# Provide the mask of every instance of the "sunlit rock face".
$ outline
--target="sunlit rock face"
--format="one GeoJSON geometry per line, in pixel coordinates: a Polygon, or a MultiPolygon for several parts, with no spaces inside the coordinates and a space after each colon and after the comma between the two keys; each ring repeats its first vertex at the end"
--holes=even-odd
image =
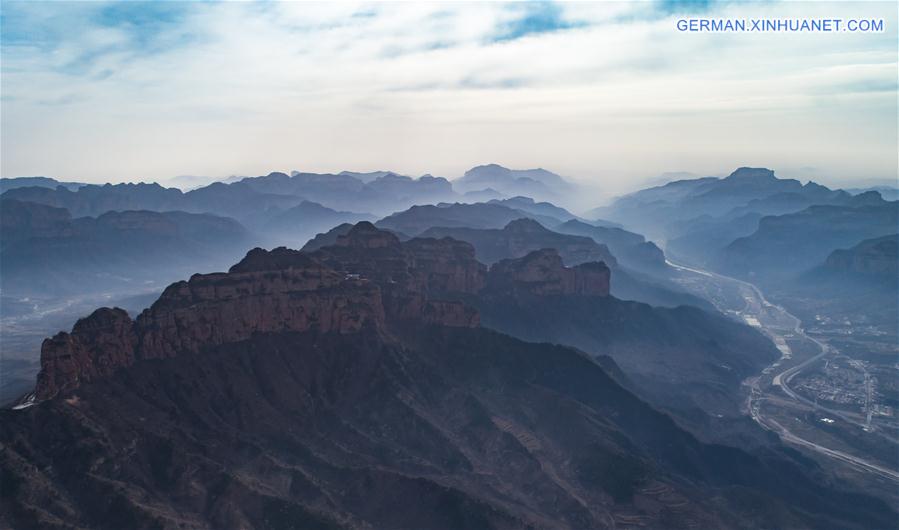
{"type": "Polygon", "coordinates": [[[120,309],[101,308],[75,324],[71,333],[61,332],[43,342],[41,352],[41,370],[38,377],[35,393],[38,399],[47,399],[62,391],[73,389],[83,382],[88,382],[108,376],[120,367],[132,364],[135,358],[136,337],[131,319],[125,311],[120,309]]]}
{"type": "Polygon", "coordinates": [[[140,359],[156,359],[198,354],[221,345],[247,340],[257,333],[302,332],[353,334],[367,327],[389,334],[389,321],[414,320],[446,326],[477,327],[479,322],[478,312],[459,301],[440,299],[446,293],[477,293],[485,281],[485,267],[475,260],[472,246],[458,241],[425,239],[401,243],[393,234],[376,229],[369,223],[359,223],[332,246],[308,253],[282,248],[271,250],[253,249],[227,273],[200,274],[168,286],[159,299],[133,322],[124,310],[104,308],[77,323],[71,333],[61,333],[45,342],[42,349],[42,368],[36,390],[37,397],[43,400],[88,381],[103,377],[140,359]]]}

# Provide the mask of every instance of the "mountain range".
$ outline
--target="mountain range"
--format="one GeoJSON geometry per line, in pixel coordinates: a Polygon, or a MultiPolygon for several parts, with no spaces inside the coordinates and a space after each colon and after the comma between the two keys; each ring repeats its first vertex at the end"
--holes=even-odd
{"type": "Polygon", "coordinates": [[[758,228],[750,235],[736,239],[719,252],[716,265],[721,270],[743,277],[759,277],[764,284],[784,278],[792,278],[824,261],[834,250],[854,245],[864,240],[894,233],[899,223],[899,202],[884,201],[874,192],[854,197],[845,205],[815,205],[795,213],[764,217],[759,220],[758,228]]]}
{"type": "Polygon", "coordinates": [[[703,442],[633,393],[608,359],[597,360],[571,347],[523,341],[481,326],[482,313],[462,299],[484,297],[483,306],[499,310],[495,300],[609,299],[610,269],[599,262],[564,268],[558,254],[540,251],[487,268],[476,260],[473,246],[450,239],[415,238],[404,242],[364,221],[316,252],[253,249],[226,273],[202,274],[169,286],[154,304],[133,320],[122,309],[102,308],[44,343],[35,394],[16,409],[0,410],[0,467],[3,473],[0,520],[9,526],[133,528],[190,526],[196,528],[470,528],[729,527],[873,528],[890,526],[897,515],[885,503],[828,481],[814,465],[776,447],[751,450],[703,442]]]}
{"type": "MultiPolygon", "coordinates": [[[[612,293],[623,299],[640,301],[654,305],[673,307],[681,305],[692,305],[707,309],[713,309],[706,301],[686,293],[670,281],[662,252],[650,243],[634,243],[643,237],[618,229],[590,226],[575,220],[560,224],[554,223],[559,231],[550,230],[532,217],[512,220],[501,229],[458,227],[446,227],[447,216],[421,214],[416,212],[416,220],[432,227],[418,234],[422,237],[449,237],[468,242],[474,246],[478,259],[488,264],[504,259],[519,258],[533,251],[548,248],[557,250],[567,265],[576,265],[590,261],[603,261],[615,272],[617,280],[612,293]],[[601,237],[613,235],[605,239],[613,240],[628,262],[637,265],[633,269],[622,266],[601,237]],[[574,235],[563,232],[566,225],[570,231],[580,231],[587,235],[574,235]],[[648,245],[658,252],[641,252],[648,245]],[[629,240],[636,245],[628,245],[622,240],[629,240]],[[586,226],[587,230],[580,230],[581,225],[586,226]]],[[[445,209],[457,211],[460,219],[471,225],[484,218],[468,213],[474,211],[473,207],[483,207],[492,213],[491,205],[456,205],[445,209]]],[[[380,221],[377,226],[405,226],[386,222],[392,218],[380,221]]],[[[492,222],[485,222],[488,227],[492,222]]]]}
{"type": "Polygon", "coordinates": [[[182,212],[110,211],[96,217],[74,217],[65,209],[3,198],[0,202],[0,260],[2,288],[5,297],[48,295],[59,297],[92,292],[140,291],[156,284],[160,288],[174,279],[197,270],[216,270],[239,256],[251,240],[250,235],[237,221],[207,214],[191,214],[182,212]]]}
{"type": "Polygon", "coordinates": [[[463,176],[453,182],[455,188],[461,192],[468,192],[489,189],[495,190],[510,196],[526,196],[544,200],[557,200],[564,197],[574,189],[573,185],[560,176],[544,169],[513,170],[496,164],[488,164],[475,167],[465,172],[463,176]]]}

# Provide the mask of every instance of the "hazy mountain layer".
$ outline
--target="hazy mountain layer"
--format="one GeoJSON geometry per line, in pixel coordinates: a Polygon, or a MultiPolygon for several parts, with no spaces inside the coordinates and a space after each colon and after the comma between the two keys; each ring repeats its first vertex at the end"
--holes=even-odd
{"type": "Polygon", "coordinates": [[[752,235],[735,240],[724,249],[716,261],[716,266],[723,271],[744,277],[754,277],[763,282],[772,282],[784,279],[809,269],[823,262],[832,251],[854,245],[863,240],[894,233],[899,223],[899,202],[880,201],[877,205],[849,206],[814,206],[797,213],[761,218],[759,228],[752,235]]]}
{"type": "Polygon", "coordinates": [[[72,219],[66,210],[17,201],[2,200],[2,212],[0,262],[3,272],[1,277],[4,296],[32,296],[40,294],[62,297],[70,294],[130,290],[138,292],[157,282],[167,282],[194,271],[221,268],[238,256],[250,241],[250,236],[242,226],[234,220],[205,214],[139,211],[109,212],[98,217],[84,217],[72,219]]]}
{"type": "Polygon", "coordinates": [[[507,274],[487,275],[469,245],[449,240],[418,239],[403,243],[363,222],[331,246],[312,253],[254,250],[227,273],[197,276],[170,286],[155,304],[132,322],[123,311],[103,308],[45,344],[37,393],[44,401],[21,410],[0,410],[0,467],[3,473],[0,520],[10,526],[129,528],[171,527],[216,528],[603,528],[638,524],[656,528],[705,527],[871,528],[889,526],[897,515],[880,501],[837,489],[805,464],[771,451],[754,455],[736,448],[702,443],[626,389],[589,357],[567,347],[526,343],[477,326],[477,312],[450,298],[487,289],[501,296],[601,296],[608,268],[591,264],[535,278],[545,267],[506,263],[507,274]]]}

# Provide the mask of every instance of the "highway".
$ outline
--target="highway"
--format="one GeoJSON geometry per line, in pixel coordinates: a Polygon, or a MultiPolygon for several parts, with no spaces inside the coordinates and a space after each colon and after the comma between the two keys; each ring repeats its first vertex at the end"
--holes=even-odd
{"type": "MultiPolygon", "coordinates": [[[[701,283],[714,283],[719,293],[728,287],[743,298],[743,307],[736,310],[719,297],[704,296],[722,312],[742,319],[762,332],[774,342],[782,357],[763,370],[762,374],[749,380],[750,393],[747,403],[747,409],[753,420],[765,429],[777,433],[783,441],[804,447],[825,456],[841,461],[861,470],[877,474],[899,483],[899,472],[850,454],[823,446],[796,434],[773,419],[763,416],[761,405],[762,401],[773,401],[775,396],[766,396],[761,385],[764,378],[773,373],[771,385],[781,390],[784,395],[796,404],[815,407],[856,425],[870,429],[869,422],[852,419],[849,414],[819,406],[789,388],[790,381],[803,370],[835,352],[830,345],[806,334],[801,326],[801,321],[782,307],[769,303],[758,287],[750,283],[715,273],[678,264],[667,260],[668,265],[682,272],[701,276],[701,283]],[[797,364],[777,372],[785,362],[792,358],[792,352],[786,340],[787,335],[811,341],[821,349],[819,353],[797,364]]],[[[709,291],[704,287],[702,292],[694,293],[703,295],[709,291]]]]}

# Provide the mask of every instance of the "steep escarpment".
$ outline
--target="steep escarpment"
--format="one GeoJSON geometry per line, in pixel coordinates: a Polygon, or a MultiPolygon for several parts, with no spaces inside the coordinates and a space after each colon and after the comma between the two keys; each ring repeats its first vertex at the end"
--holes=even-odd
{"type": "Polygon", "coordinates": [[[135,359],[136,336],[131,319],[123,309],[101,308],[75,324],[71,333],[61,332],[43,342],[41,354],[41,370],[39,374],[35,391],[38,399],[47,399],[61,392],[75,388],[83,382],[87,382],[108,376],[120,368],[131,365],[135,359]]]}
{"type": "Polygon", "coordinates": [[[545,249],[532,252],[521,258],[501,261],[491,268],[488,277],[491,292],[506,292],[510,294],[555,295],[579,295],[604,297],[609,295],[610,279],[610,269],[602,262],[588,262],[570,268],[563,265],[561,255],[554,249],[545,249]]]}
{"type": "Polygon", "coordinates": [[[442,293],[475,293],[483,286],[485,270],[474,258],[474,250],[465,243],[449,240],[419,240],[402,245],[393,234],[375,229],[370,223],[360,223],[334,245],[310,254],[284,248],[269,251],[254,249],[227,273],[199,274],[169,286],[155,303],[133,321],[120,309],[102,309],[77,323],[71,333],[61,333],[42,345],[42,368],[36,389],[37,399],[45,399],[140,360],[194,355],[221,345],[246,340],[256,333],[280,332],[357,333],[367,325],[388,334],[387,320],[416,319],[451,326],[478,326],[478,312],[460,302],[439,298],[442,293]]]}

